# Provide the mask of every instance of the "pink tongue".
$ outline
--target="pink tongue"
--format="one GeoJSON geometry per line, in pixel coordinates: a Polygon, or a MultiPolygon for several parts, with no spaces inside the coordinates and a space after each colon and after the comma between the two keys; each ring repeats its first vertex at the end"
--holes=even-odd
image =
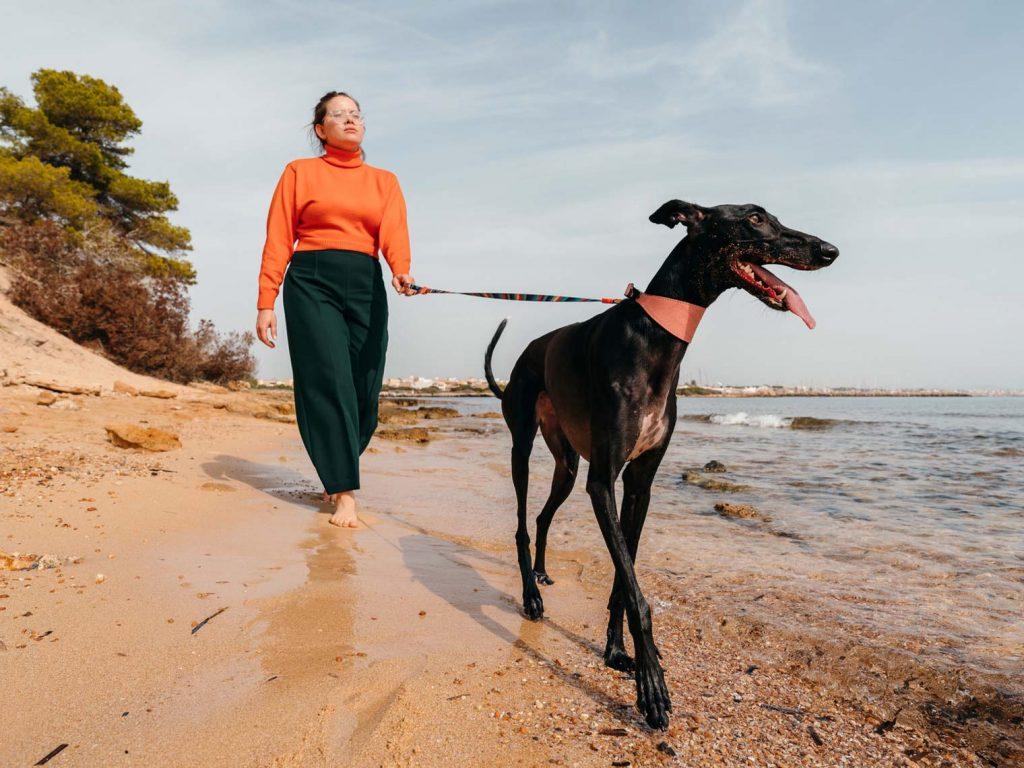
{"type": "Polygon", "coordinates": [[[797,291],[773,274],[759,265],[751,262],[750,266],[756,275],[766,284],[772,286],[776,293],[780,293],[784,287],[787,292],[783,302],[785,309],[793,313],[802,319],[810,330],[817,324],[797,291]]]}
{"type": "Polygon", "coordinates": [[[803,320],[809,329],[814,329],[816,322],[798,293],[790,286],[784,301],[785,308],[799,317],[803,320]]]}

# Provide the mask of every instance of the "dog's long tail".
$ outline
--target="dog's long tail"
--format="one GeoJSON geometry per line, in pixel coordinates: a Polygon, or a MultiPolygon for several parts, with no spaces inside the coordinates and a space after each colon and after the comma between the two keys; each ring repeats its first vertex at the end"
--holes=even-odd
{"type": "Polygon", "coordinates": [[[498,341],[508,322],[506,318],[501,321],[486,350],[484,361],[484,366],[485,376],[490,389],[495,396],[500,400],[503,398],[503,392],[494,377],[491,364],[492,355],[498,341]]]}

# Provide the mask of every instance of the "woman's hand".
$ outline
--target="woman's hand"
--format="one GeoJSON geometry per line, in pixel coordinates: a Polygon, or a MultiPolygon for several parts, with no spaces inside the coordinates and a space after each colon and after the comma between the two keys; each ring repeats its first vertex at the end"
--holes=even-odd
{"type": "Polygon", "coordinates": [[[277,338],[277,323],[275,313],[273,309],[259,309],[256,325],[257,338],[270,348],[275,348],[274,340],[277,338]]]}
{"type": "Polygon", "coordinates": [[[400,274],[394,276],[392,280],[392,284],[398,294],[407,295],[414,295],[427,292],[422,288],[418,290],[411,287],[415,284],[414,278],[408,274],[400,274]]]}

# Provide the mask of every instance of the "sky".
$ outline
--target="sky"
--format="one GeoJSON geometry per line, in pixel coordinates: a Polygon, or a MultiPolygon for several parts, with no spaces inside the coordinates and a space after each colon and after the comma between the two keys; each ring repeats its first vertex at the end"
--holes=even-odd
{"type": "MultiPolygon", "coordinates": [[[[646,220],[660,204],[675,197],[705,205],[757,202],[790,226],[823,237],[842,251],[834,266],[814,273],[775,272],[799,290],[819,323],[812,332],[794,315],[772,312],[743,291],[730,290],[710,307],[682,364],[682,380],[704,383],[1024,389],[1024,4],[1013,2],[815,2],[811,0],[741,0],[737,2],[324,2],[1,2],[4,36],[0,82],[33,104],[29,76],[38,68],[68,69],[115,84],[144,123],[128,172],[170,182],[181,203],[172,220],[192,231],[198,283],[191,291],[193,323],[209,317],[222,332],[255,329],[258,274],[270,196],[286,162],[315,154],[306,129],[317,99],[329,89],[356,95],[365,113],[367,162],[397,173],[408,204],[413,274],[419,283],[445,289],[619,296],[629,281],[643,287],[682,235],[646,220]]],[[[513,303],[439,295],[401,297],[391,292],[387,376],[481,376],[484,348],[502,317],[510,322],[494,357],[495,374],[504,378],[529,339],[604,310],[602,305],[513,303]]],[[[291,377],[280,296],[278,348],[255,346],[261,378],[291,377]]]]}

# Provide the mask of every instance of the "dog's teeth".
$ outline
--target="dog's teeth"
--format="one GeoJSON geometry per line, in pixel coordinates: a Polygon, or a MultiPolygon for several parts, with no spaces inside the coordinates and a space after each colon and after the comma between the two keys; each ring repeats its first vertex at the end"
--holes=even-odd
{"type": "Polygon", "coordinates": [[[784,288],[781,292],[777,297],[777,300],[781,302],[782,301],[784,300],[789,290],[784,288]]]}

